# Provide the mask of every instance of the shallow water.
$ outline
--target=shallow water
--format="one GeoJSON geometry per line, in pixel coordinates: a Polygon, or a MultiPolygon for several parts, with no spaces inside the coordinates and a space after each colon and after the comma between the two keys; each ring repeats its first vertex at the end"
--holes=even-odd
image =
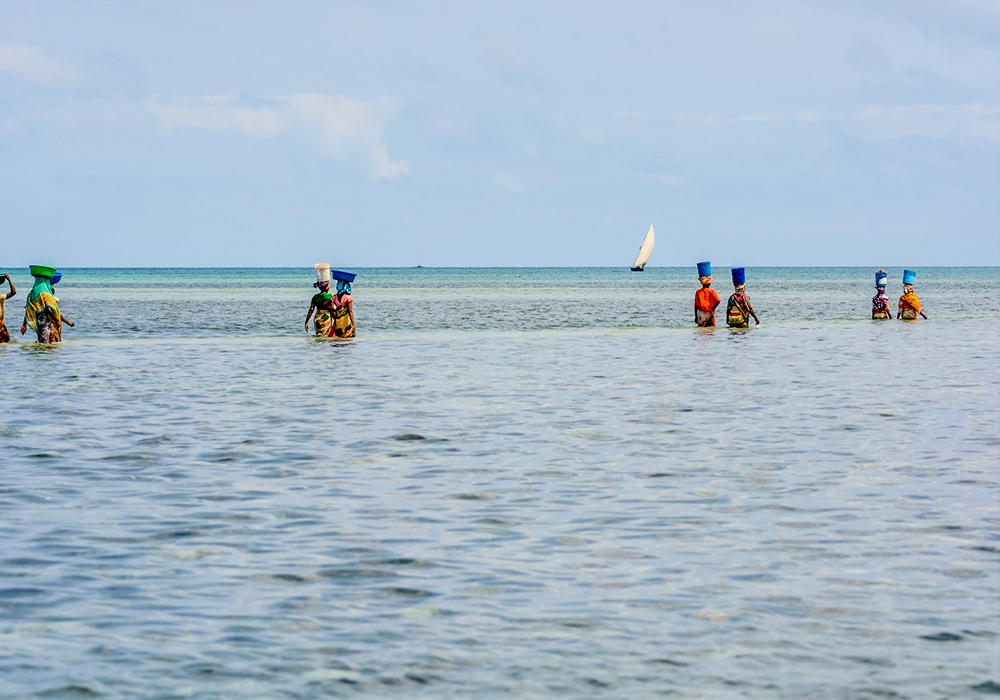
{"type": "MultiPolygon", "coordinates": [[[[688,270],[649,270],[641,276],[610,270],[363,270],[354,289],[360,337],[350,342],[315,341],[302,333],[310,270],[69,272],[58,290],[66,315],[79,323],[59,348],[18,341],[0,349],[3,402],[0,417],[0,697],[213,698],[411,697],[944,698],[1000,694],[1000,272],[996,268],[920,270],[918,288],[929,322],[868,322],[871,270],[750,269],[748,290],[764,324],[747,332],[691,329],[692,276],[688,270]]],[[[20,295],[9,301],[7,327],[14,331],[29,281],[15,277],[20,295]]]]}

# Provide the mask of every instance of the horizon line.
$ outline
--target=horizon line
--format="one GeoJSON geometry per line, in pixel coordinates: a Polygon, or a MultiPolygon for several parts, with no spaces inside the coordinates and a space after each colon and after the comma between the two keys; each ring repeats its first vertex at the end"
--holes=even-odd
{"type": "MultiPolygon", "coordinates": [[[[484,265],[408,265],[381,266],[365,265],[346,265],[341,267],[353,269],[380,270],[453,269],[567,269],[619,269],[631,271],[629,265],[497,265],[490,266],[484,265]]],[[[288,265],[274,266],[259,265],[199,266],[138,266],[110,265],[106,266],[74,265],[55,269],[65,270],[82,269],[107,270],[239,270],[313,270],[313,265],[295,266],[288,265]]],[[[840,265],[745,265],[741,267],[755,269],[806,268],[822,269],[843,268],[879,267],[876,264],[863,264],[840,265]]],[[[1000,264],[982,265],[909,265],[909,267],[928,269],[951,268],[1000,268],[1000,264]]],[[[670,270],[694,268],[696,264],[689,265],[659,266],[647,267],[645,271],[659,269],[670,270]]],[[[713,263],[719,269],[732,269],[736,266],[713,263]]],[[[27,269],[29,265],[16,265],[6,269],[27,269]]],[[[892,264],[883,267],[908,268],[903,264],[892,264]]]]}

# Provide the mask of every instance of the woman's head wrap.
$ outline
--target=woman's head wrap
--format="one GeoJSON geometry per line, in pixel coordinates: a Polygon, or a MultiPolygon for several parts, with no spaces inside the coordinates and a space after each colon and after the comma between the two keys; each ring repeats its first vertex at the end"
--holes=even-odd
{"type": "Polygon", "coordinates": [[[708,276],[703,276],[698,279],[703,286],[711,284],[713,279],[712,275],[706,275],[708,276]]]}
{"type": "Polygon", "coordinates": [[[329,286],[329,280],[321,280],[314,283],[314,287],[325,291],[329,286]]]}
{"type": "Polygon", "coordinates": [[[344,280],[338,280],[337,282],[336,291],[338,295],[343,294],[351,294],[351,283],[344,280]]]}

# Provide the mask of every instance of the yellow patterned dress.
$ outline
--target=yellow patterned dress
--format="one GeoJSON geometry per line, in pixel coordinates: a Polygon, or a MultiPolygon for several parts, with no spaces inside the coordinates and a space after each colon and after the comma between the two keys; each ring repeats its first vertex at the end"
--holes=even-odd
{"type": "Polygon", "coordinates": [[[329,293],[319,293],[314,295],[311,301],[312,305],[316,308],[316,313],[314,319],[314,326],[316,337],[329,337],[333,336],[333,322],[334,318],[332,301],[333,295],[329,293]]]}
{"type": "Polygon", "coordinates": [[[352,306],[353,298],[350,294],[338,294],[332,298],[334,307],[333,314],[333,332],[331,336],[339,338],[351,338],[355,337],[356,333],[352,320],[353,312],[352,306]]]}
{"type": "Polygon", "coordinates": [[[36,276],[34,285],[27,298],[24,319],[25,324],[30,327],[36,332],[38,342],[47,344],[61,342],[61,315],[57,299],[54,297],[49,279],[36,276]]]}

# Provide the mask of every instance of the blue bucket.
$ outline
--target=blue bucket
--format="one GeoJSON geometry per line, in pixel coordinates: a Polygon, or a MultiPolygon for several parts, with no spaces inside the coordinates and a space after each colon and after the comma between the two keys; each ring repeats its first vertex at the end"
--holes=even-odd
{"type": "Polygon", "coordinates": [[[916,276],[916,272],[911,270],[904,270],[903,275],[903,285],[910,285],[914,284],[916,276]]]}
{"type": "Polygon", "coordinates": [[[885,271],[878,271],[875,275],[875,283],[877,287],[887,287],[888,275],[885,271]]]}
{"type": "Polygon", "coordinates": [[[61,281],[62,277],[61,271],[56,271],[50,280],[50,284],[54,285],[61,281]]]}
{"type": "Polygon", "coordinates": [[[745,268],[732,268],[732,279],[734,285],[745,284],[745,268]]]}
{"type": "Polygon", "coordinates": [[[707,261],[697,263],[698,274],[699,278],[703,277],[712,276],[711,267],[711,263],[707,261]]]}
{"type": "Polygon", "coordinates": [[[334,270],[330,269],[330,275],[333,280],[339,280],[348,282],[352,283],[356,277],[356,274],[344,271],[334,270]]]}

